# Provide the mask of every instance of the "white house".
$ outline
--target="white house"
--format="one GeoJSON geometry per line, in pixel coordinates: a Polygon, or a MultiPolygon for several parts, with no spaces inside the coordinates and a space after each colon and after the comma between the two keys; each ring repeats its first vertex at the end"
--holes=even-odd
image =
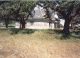
{"type": "MultiPolygon", "coordinates": [[[[51,23],[49,27],[49,20],[48,19],[44,19],[45,11],[45,9],[42,9],[44,8],[37,5],[36,6],[34,9],[35,13],[32,19],[28,19],[26,22],[26,28],[31,29],[54,29],[55,27],[54,28],[55,24],[53,23],[51,23]]],[[[56,12],[52,12],[54,13],[50,12],[52,13],[52,17],[51,17],[53,21],[56,19],[58,19],[58,16],[56,12]]],[[[64,26],[64,20],[63,19],[59,19],[60,21],[60,25],[64,26]]],[[[19,28],[20,24],[18,23],[17,22],[15,28],[19,28]]]]}

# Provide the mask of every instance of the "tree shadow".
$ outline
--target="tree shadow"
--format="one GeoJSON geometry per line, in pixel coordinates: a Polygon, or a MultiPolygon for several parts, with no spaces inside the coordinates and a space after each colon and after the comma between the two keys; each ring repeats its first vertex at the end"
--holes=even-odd
{"type": "Polygon", "coordinates": [[[59,38],[57,39],[65,40],[70,39],[71,34],[67,35],[66,36],[63,32],[63,30],[54,30],[55,34],[57,34],[56,38],[57,37],[59,38]]]}
{"type": "Polygon", "coordinates": [[[71,38],[72,37],[80,39],[80,31],[76,32],[72,32],[71,34],[71,38]]]}
{"type": "Polygon", "coordinates": [[[76,33],[72,32],[68,35],[65,35],[62,33],[61,32],[62,36],[61,35],[60,39],[71,39],[75,38],[76,39],[80,39],[80,32],[74,32],[76,33]]]}
{"type": "Polygon", "coordinates": [[[35,32],[37,30],[31,29],[20,29],[12,28],[9,30],[11,35],[16,34],[31,34],[35,32]]]}
{"type": "Polygon", "coordinates": [[[26,29],[19,31],[23,34],[31,34],[35,32],[37,30],[31,29],[26,29]]]}
{"type": "Polygon", "coordinates": [[[12,28],[10,29],[9,30],[11,35],[14,34],[19,34],[17,33],[21,30],[20,29],[12,28]]]}
{"type": "Polygon", "coordinates": [[[51,34],[55,35],[55,38],[58,39],[65,40],[73,38],[80,39],[80,31],[78,32],[72,32],[68,35],[65,35],[62,30],[58,29],[53,29],[55,30],[48,30],[48,33],[51,34]]]}
{"type": "Polygon", "coordinates": [[[61,34],[62,32],[62,30],[58,29],[59,30],[55,29],[54,30],[52,29],[47,29],[47,31],[46,29],[47,33],[52,34],[61,34]]]}

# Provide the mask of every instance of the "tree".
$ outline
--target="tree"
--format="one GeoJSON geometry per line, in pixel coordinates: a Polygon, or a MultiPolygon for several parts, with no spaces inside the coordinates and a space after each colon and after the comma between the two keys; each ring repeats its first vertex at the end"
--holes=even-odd
{"type": "Polygon", "coordinates": [[[27,17],[32,16],[32,13],[31,13],[35,6],[37,1],[30,1],[26,0],[26,1],[19,0],[17,1],[4,1],[4,4],[1,0],[0,8],[1,6],[2,10],[0,10],[1,11],[2,19],[6,21],[5,22],[6,28],[8,28],[9,19],[10,21],[12,19],[20,22],[20,24],[21,28],[20,26],[21,29],[25,28],[25,21],[29,18],[27,17]]]}
{"type": "Polygon", "coordinates": [[[44,17],[47,19],[49,19],[49,27],[52,22],[51,15],[50,9],[51,10],[53,9],[50,7],[54,7],[51,5],[53,5],[52,1],[45,0],[43,1],[38,1],[38,5],[42,7],[46,10],[45,13],[44,17]],[[42,4],[43,4],[43,5],[42,6],[42,4]]]}
{"type": "Polygon", "coordinates": [[[22,0],[18,1],[18,6],[17,4],[18,8],[18,9],[14,11],[14,14],[16,18],[19,18],[20,23],[20,27],[21,29],[25,28],[25,21],[28,20],[28,17],[33,15],[31,14],[33,13],[31,13],[35,6],[37,1],[20,1],[22,0]]]}
{"type": "Polygon", "coordinates": [[[80,2],[79,1],[75,2],[77,1],[64,1],[66,2],[62,1],[64,2],[61,2],[60,8],[59,6],[57,11],[62,15],[65,20],[63,32],[65,36],[69,35],[70,33],[69,28],[71,27],[69,27],[71,22],[76,15],[79,14],[80,8],[80,2]]]}
{"type": "Polygon", "coordinates": [[[31,12],[33,11],[36,4],[36,1],[21,1],[20,4],[20,11],[19,15],[21,19],[20,20],[20,26],[23,26],[21,27],[22,29],[25,28],[25,20],[29,20],[28,19],[28,17],[31,16],[32,18],[32,13],[31,12]],[[25,18],[26,18],[27,19],[25,19],[25,18]]]}
{"type": "Polygon", "coordinates": [[[40,1],[40,2],[44,4],[43,7],[40,3],[38,4],[46,9],[46,14],[48,19],[49,17],[49,19],[52,23],[51,19],[51,15],[49,13],[49,8],[52,10],[57,11],[65,20],[63,31],[63,33],[65,36],[70,35],[70,30],[69,32],[70,24],[71,22],[76,15],[79,14],[80,10],[80,2],[78,1],[62,1],[64,0],[57,1],[53,1],[45,0],[44,2],[40,1]]]}
{"type": "Polygon", "coordinates": [[[1,19],[5,21],[5,25],[7,29],[8,28],[9,20],[10,11],[9,13],[10,10],[8,9],[10,8],[8,3],[10,2],[8,1],[0,1],[1,2],[0,6],[1,10],[0,8],[1,19]]]}

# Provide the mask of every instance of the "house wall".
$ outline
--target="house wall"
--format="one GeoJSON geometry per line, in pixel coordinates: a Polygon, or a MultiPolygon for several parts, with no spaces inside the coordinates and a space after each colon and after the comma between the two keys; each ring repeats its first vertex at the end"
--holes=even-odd
{"type": "MultiPolygon", "coordinates": [[[[32,22],[34,23],[30,22],[27,22],[25,26],[26,29],[54,29],[54,24],[51,24],[50,27],[48,22],[32,22]]],[[[15,23],[15,28],[20,28],[20,23],[18,22],[15,23]]]]}
{"type": "MultiPolygon", "coordinates": [[[[53,23],[50,24],[50,27],[48,22],[27,22],[25,26],[26,29],[57,29],[55,28],[55,24],[53,23]]],[[[20,23],[18,22],[15,23],[15,28],[20,28],[20,23]]],[[[59,28],[60,29],[60,28],[63,29],[63,27],[61,27],[59,28]]],[[[63,24],[63,21],[62,21],[62,24],[63,24]]],[[[61,23],[60,23],[61,24],[61,23]]],[[[63,25],[62,25],[63,26],[63,25]]],[[[58,28],[58,27],[57,28],[58,28]]]]}
{"type": "MultiPolygon", "coordinates": [[[[60,22],[60,24],[57,24],[51,23],[49,27],[49,20],[48,19],[44,19],[45,11],[45,9],[42,9],[44,8],[37,5],[36,6],[34,9],[35,13],[32,19],[28,19],[28,21],[26,21],[26,26],[25,27],[29,29],[55,29],[56,24],[57,25],[64,26],[64,20],[62,19],[60,20],[59,18],[60,22]]],[[[58,20],[58,17],[57,12],[54,12],[50,11],[52,15],[51,17],[53,21],[54,20],[55,20],[56,17],[58,20]]],[[[16,22],[15,24],[15,28],[19,28],[20,26],[19,22],[16,22]]]]}
{"type": "Polygon", "coordinates": [[[26,25],[26,28],[31,29],[54,29],[54,24],[50,24],[52,25],[50,27],[48,22],[36,22],[32,23],[28,22],[26,25]]]}

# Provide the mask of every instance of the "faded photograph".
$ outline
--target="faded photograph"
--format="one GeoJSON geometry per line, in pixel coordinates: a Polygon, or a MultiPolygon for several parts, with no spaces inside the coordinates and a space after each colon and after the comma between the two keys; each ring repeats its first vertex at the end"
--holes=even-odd
{"type": "Polygon", "coordinates": [[[78,0],[0,0],[0,58],[80,58],[80,1],[78,0]]]}

